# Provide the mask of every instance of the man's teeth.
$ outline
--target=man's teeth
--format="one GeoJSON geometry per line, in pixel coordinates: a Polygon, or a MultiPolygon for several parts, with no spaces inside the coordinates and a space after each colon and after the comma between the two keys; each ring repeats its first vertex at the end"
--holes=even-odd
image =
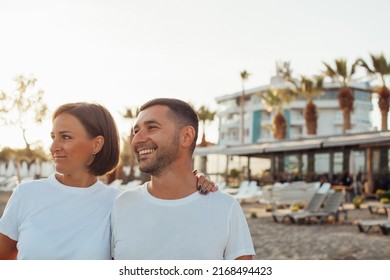
{"type": "Polygon", "coordinates": [[[144,150],[141,150],[139,151],[139,155],[142,155],[151,153],[155,150],[153,149],[148,149],[144,150]]]}

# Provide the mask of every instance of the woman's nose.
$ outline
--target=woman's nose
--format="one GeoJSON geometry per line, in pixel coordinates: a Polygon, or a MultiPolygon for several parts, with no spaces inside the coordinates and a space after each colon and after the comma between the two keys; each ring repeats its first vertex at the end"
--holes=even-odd
{"type": "Polygon", "coordinates": [[[60,146],[58,142],[58,140],[57,142],[54,138],[50,147],[51,154],[52,153],[60,150],[60,146]]]}

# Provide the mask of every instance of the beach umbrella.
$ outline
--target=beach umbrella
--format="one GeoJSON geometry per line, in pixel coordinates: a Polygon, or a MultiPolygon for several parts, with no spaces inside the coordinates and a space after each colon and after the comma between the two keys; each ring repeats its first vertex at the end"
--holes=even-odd
{"type": "Polygon", "coordinates": [[[31,164],[30,165],[30,166],[28,170],[28,177],[33,178],[35,177],[36,171],[36,164],[35,162],[31,164]]]}
{"type": "Polygon", "coordinates": [[[47,162],[47,161],[42,163],[41,176],[44,177],[48,177],[52,174],[53,174],[55,170],[54,167],[53,163],[51,162],[47,162]]]}
{"type": "Polygon", "coordinates": [[[12,159],[10,160],[9,160],[7,168],[5,175],[8,177],[10,177],[16,175],[16,169],[14,161],[12,159]]]}
{"type": "Polygon", "coordinates": [[[20,166],[19,171],[19,176],[21,180],[27,177],[28,177],[28,165],[26,161],[23,161],[20,166]]]}
{"type": "Polygon", "coordinates": [[[6,172],[6,164],[2,162],[0,165],[0,176],[5,176],[6,172]]]}
{"type": "Polygon", "coordinates": [[[34,163],[35,164],[35,168],[33,176],[35,178],[39,178],[43,175],[41,173],[42,171],[41,164],[42,166],[42,164],[39,159],[36,159],[34,163]]]}

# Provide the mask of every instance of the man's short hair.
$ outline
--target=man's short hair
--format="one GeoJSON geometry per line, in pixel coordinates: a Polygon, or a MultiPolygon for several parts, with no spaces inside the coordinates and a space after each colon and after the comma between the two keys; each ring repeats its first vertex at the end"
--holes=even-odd
{"type": "Polygon", "coordinates": [[[191,147],[192,148],[191,153],[195,149],[198,136],[198,132],[199,120],[197,115],[193,108],[186,102],[178,99],[170,98],[157,98],[149,101],[145,103],[140,107],[140,112],[152,106],[159,105],[166,106],[169,108],[172,119],[174,121],[181,127],[186,126],[192,126],[195,131],[195,135],[194,140],[191,147]]]}

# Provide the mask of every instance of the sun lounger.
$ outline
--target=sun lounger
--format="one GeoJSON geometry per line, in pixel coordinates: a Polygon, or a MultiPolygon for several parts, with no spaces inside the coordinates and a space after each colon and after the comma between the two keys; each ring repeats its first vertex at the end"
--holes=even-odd
{"type": "Polygon", "coordinates": [[[329,193],[326,198],[323,208],[316,212],[293,213],[288,216],[292,223],[306,223],[311,224],[314,218],[317,222],[319,224],[325,221],[329,217],[334,217],[336,221],[338,221],[340,209],[343,203],[344,199],[344,193],[336,191],[338,192],[329,193]]]}
{"type": "Polygon", "coordinates": [[[381,230],[384,235],[390,235],[390,222],[385,224],[379,225],[379,226],[381,230]]]}
{"type": "Polygon", "coordinates": [[[384,213],[382,214],[388,215],[388,213],[390,210],[390,204],[385,204],[378,202],[376,203],[371,203],[368,205],[368,209],[371,214],[379,214],[384,213]]]}
{"type": "Polygon", "coordinates": [[[388,234],[388,226],[390,226],[390,205],[386,204],[378,203],[373,203],[369,205],[372,209],[368,208],[371,214],[378,214],[379,209],[384,209],[386,216],[387,214],[387,219],[375,219],[361,220],[357,221],[357,225],[360,232],[369,233],[373,228],[377,228],[381,229],[384,234],[388,234]]]}
{"type": "Polygon", "coordinates": [[[307,213],[317,212],[320,208],[325,199],[326,195],[325,193],[315,193],[310,200],[306,206],[303,210],[304,211],[294,212],[291,209],[287,210],[280,210],[272,212],[272,216],[275,222],[284,222],[286,218],[290,217],[288,216],[300,215],[302,212],[307,213]]]}
{"type": "Polygon", "coordinates": [[[317,189],[315,188],[313,184],[308,184],[304,182],[296,182],[292,183],[288,183],[281,186],[276,185],[271,185],[262,187],[260,196],[258,198],[258,203],[272,205],[276,208],[285,208],[290,206],[296,203],[307,203],[313,196],[317,189]]]}
{"type": "Polygon", "coordinates": [[[388,224],[390,225],[390,219],[378,219],[374,220],[361,220],[357,222],[357,225],[360,232],[368,233],[371,229],[376,227],[381,229],[381,226],[384,226],[388,224]]]}
{"type": "Polygon", "coordinates": [[[260,189],[256,181],[250,181],[252,182],[247,181],[243,181],[240,185],[240,186],[237,193],[232,196],[237,199],[240,203],[256,201],[259,195],[260,189]]]}

